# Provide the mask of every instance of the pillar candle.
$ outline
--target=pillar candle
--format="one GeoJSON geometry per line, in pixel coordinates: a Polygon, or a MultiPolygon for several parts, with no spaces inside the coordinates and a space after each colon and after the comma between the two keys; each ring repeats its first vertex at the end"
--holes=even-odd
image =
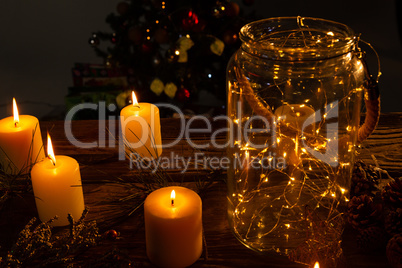
{"type": "Polygon", "coordinates": [[[61,155],[54,156],[49,135],[48,138],[48,153],[49,157],[34,165],[31,171],[31,175],[33,190],[36,202],[37,209],[40,220],[44,222],[56,216],[59,218],[52,223],[53,226],[64,226],[69,224],[67,217],[70,213],[76,222],[80,218],[84,209],[84,201],[79,166],[76,160],[70,157],[61,155]]]}
{"type": "Polygon", "coordinates": [[[121,110],[120,116],[122,129],[122,133],[127,157],[130,158],[130,153],[136,153],[143,158],[158,158],[162,152],[161,141],[160,119],[159,110],[155,105],[148,103],[138,103],[135,96],[134,92],[132,92],[133,101],[132,105],[127,106],[121,110]]]}
{"type": "Polygon", "coordinates": [[[18,115],[18,111],[15,99],[13,99],[14,117],[12,116],[0,120],[0,163],[2,166],[5,173],[10,174],[21,174],[28,173],[34,163],[45,158],[40,128],[38,119],[36,117],[28,115],[18,115]]]}
{"type": "Polygon", "coordinates": [[[160,267],[187,267],[194,263],[200,256],[202,252],[202,204],[201,199],[198,194],[191,190],[183,187],[175,186],[159,189],[149,194],[144,203],[146,242],[146,247],[147,255],[151,262],[160,267]],[[172,190],[176,194],[172,199],[172,190]]]}

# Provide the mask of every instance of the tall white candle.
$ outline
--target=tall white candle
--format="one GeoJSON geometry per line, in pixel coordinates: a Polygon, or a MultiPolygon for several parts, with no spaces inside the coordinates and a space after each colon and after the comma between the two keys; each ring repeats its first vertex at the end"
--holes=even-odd
{"type": "Polygon", "coordinates": [[[31,175],[33,190],[35,197],[38,214],[41,221],[44,222],[56,216],[59,218],[52,223],[53,226],[64,226],[69,224],[67,217],[70,213],[75,221],[80,218],[84,209],[84,200],[79,166],[76,160],[70,157],[61,155],[54,156],[52,145],[48,135],[48,157],[41,162],[35,164],[31,171],[31,175]]]}

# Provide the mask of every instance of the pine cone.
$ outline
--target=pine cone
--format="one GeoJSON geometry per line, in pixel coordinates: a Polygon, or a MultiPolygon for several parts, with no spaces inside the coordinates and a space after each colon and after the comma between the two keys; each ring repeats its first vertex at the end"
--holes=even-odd
{"type": "Polygon", "coordinates": [[[386,253],[389,263],[395,268],[401,268],[402,266],[402,234],[398,234],[391,238],[388,243],[386,249],[386,253]]]}
{"type": "Polygon", "coordinates": [[[368,166],[362,161],[360,160],[355,163],[353,170],[352,176],[351,193],[352,196],[358,196],[363,194],[372,196],[374,191],[376,190],[376,180],[378,179],[378,175],[373,166],[368,166]]]}
{"type": "Polygon", "coordinates": [[[402,176],[401,178],[395,179],[395,181],[390,183],[386,186],[382,192],[382,197],[385,203],[393,207],[398,208],[402,207],[402,176]]]}
{"type": "Polygon", "coordinates": [[[388,241],[387,236],[387,235],[383,228],[376,226],[372,226],[367,228],[360,231],[358,236],[357,237],[357,241],[358,247],[365,250],[372,251],[382,248],[383,250],[388,241]]]}
{"type": "Polygon", "coordinates": [[[365,195],[360,196],[354,196],[350,201],[348,205],[348,212],[347,216],[349,222],[355,229],[362,230],[371,226],[379,225],[382,212],[382,205],[374,203],[372,197],[365,195]]]}
{"type": "Polygon", "coordinates": [[[393,235],[394,235],[402,233],[402,208],[398,208],[394,211],[389,211],[386,216],[385,218],[384,227],[388,234],[393,235]]]}

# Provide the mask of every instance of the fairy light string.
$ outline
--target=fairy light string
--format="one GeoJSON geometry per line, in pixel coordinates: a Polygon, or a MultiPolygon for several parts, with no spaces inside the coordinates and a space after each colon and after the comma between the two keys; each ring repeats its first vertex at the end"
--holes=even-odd
{"type": "MultiPolygon", "coordinates": [[[[275,125],[275,139],[268,135],[265,139],[266,148],[259,150],[251,149],[244,136],[236,142],[233,156],[244,160],[245,165],[235,168],[234,175],[236,179],[234,192],[229,199],[233,208],[233,229],[238,237],[253,248],[264,251],[271,250],[289,255],[296,260],[308,263],[307,256],[314,252],[328,258],[327,263],[334,262],[341,253],[340,241],[343,228],[343,208],[349,200],[348,179],[352,168],[350,155],[355,145],[353,138],[359,130],[357,118],[348,113],[336,114],[343,110],[349,111],[362,94],[370,89],[357,86],[349,91],[348,84],[353,77],[350,73],[348,77],[333,77],[340,97],[335,103],[333,95],[329,97],[324,80],[318,79],[315,88],[304,85],[305,80],[294,81],[290,78],[280,79],[280,67],[273,67],[273,83],[262,86],[250,79],[243,73],[242,66],[236,64],[233,70],[237,81],[229,86],[238,90],[240,103],[252,109],[248,116],[259,115],[275,125]],[[316,121],[310,131],[301,131],[294,125],[276,115],[273,103],[278,102],[282,105],[289,105],[283,88],[290,87],[294,84],[308,92],[307,97],[298,104],[300,108],[314,107],[314,100],[323,109],[316,111],[316,121]],[[288,161],[292,158],[291,165],[272,169],[256,168],[265,158],[268,163],[273,162],[273,158],[280,156],[288,161]],[[327,128],[338,119],[340,128],[332,136],[327,128]],[[317,158],[310,150],[325,154],[327,162],[317,158]],[[265,98],[270,91],[278,92],[276,96],[265,98]],[[281,241],[276,246],[271,240],[281,241]],[[253,207],[250,203],[258,204],[253,207]],[[288,250],[293,247],[292,253],[288,250]]],[[[339,41],[334,33],[330,31],[320,38],[314,35],[300,16],[297,20],[300,32],[293,31],[283,40],[282,47],[296,38],[300,38],[306,48],[315,47],[319,48],[332,47],[339,41]]],[[[352,50],[339,55],[349,60],[360,55],[361,51],[358,45],[360,39],[356,39],[352,50]]],[[[235,128],[244,128],[244,119],[233,116],[235,128]]],[[[373,129],[371,125],[366,131],[369,135],[373,129]]],[[[375,112],[368,121],[375,121],[375,112]]],[[[361,68],[367,68],[363,59],[361,68]]],[[[300,116],[296,110],[292,110],[296,116],[300,116]]],[[[381,74],[379,69],[376,83],[381,74]]],[[[278,53],[284,53],[279,48],[278,53]]]]}

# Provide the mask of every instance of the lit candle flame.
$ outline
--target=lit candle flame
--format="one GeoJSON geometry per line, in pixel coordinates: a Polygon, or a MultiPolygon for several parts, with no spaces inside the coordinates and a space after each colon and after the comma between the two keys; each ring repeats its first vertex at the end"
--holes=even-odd
{"type": "Polygon", "coordinates": [[[135,94],[133,90],[132,92],[132,102],[133,106],[137,107],[141,107],[139,105],[135,94]]]}
{"type": "Polygon", "coordinates": [[[19,122],[19,115],[17,106],[15,98],[13,98],[13,107],[14,123],[16,127],[19,122]]]}
{"type": "Polygon", "coordinates": [[[171,199],[171,205],[174,206],[175,196],[175,192],[173,189],[171,192],[171,197],[170,195],[171,199]]]}
{"type": "Polygon", "coordinates": [[[320,268],[319,262],[317,261],[314,266],[314,268],[320,268]]]}
{"type": "Polygon", "coordinates": [[[51,140],[49,133],[47,133],[47,152],[48,156],[51,160],[54,166],[56,163],[56,159],[55,157],[53,148],[51,140]]]}

